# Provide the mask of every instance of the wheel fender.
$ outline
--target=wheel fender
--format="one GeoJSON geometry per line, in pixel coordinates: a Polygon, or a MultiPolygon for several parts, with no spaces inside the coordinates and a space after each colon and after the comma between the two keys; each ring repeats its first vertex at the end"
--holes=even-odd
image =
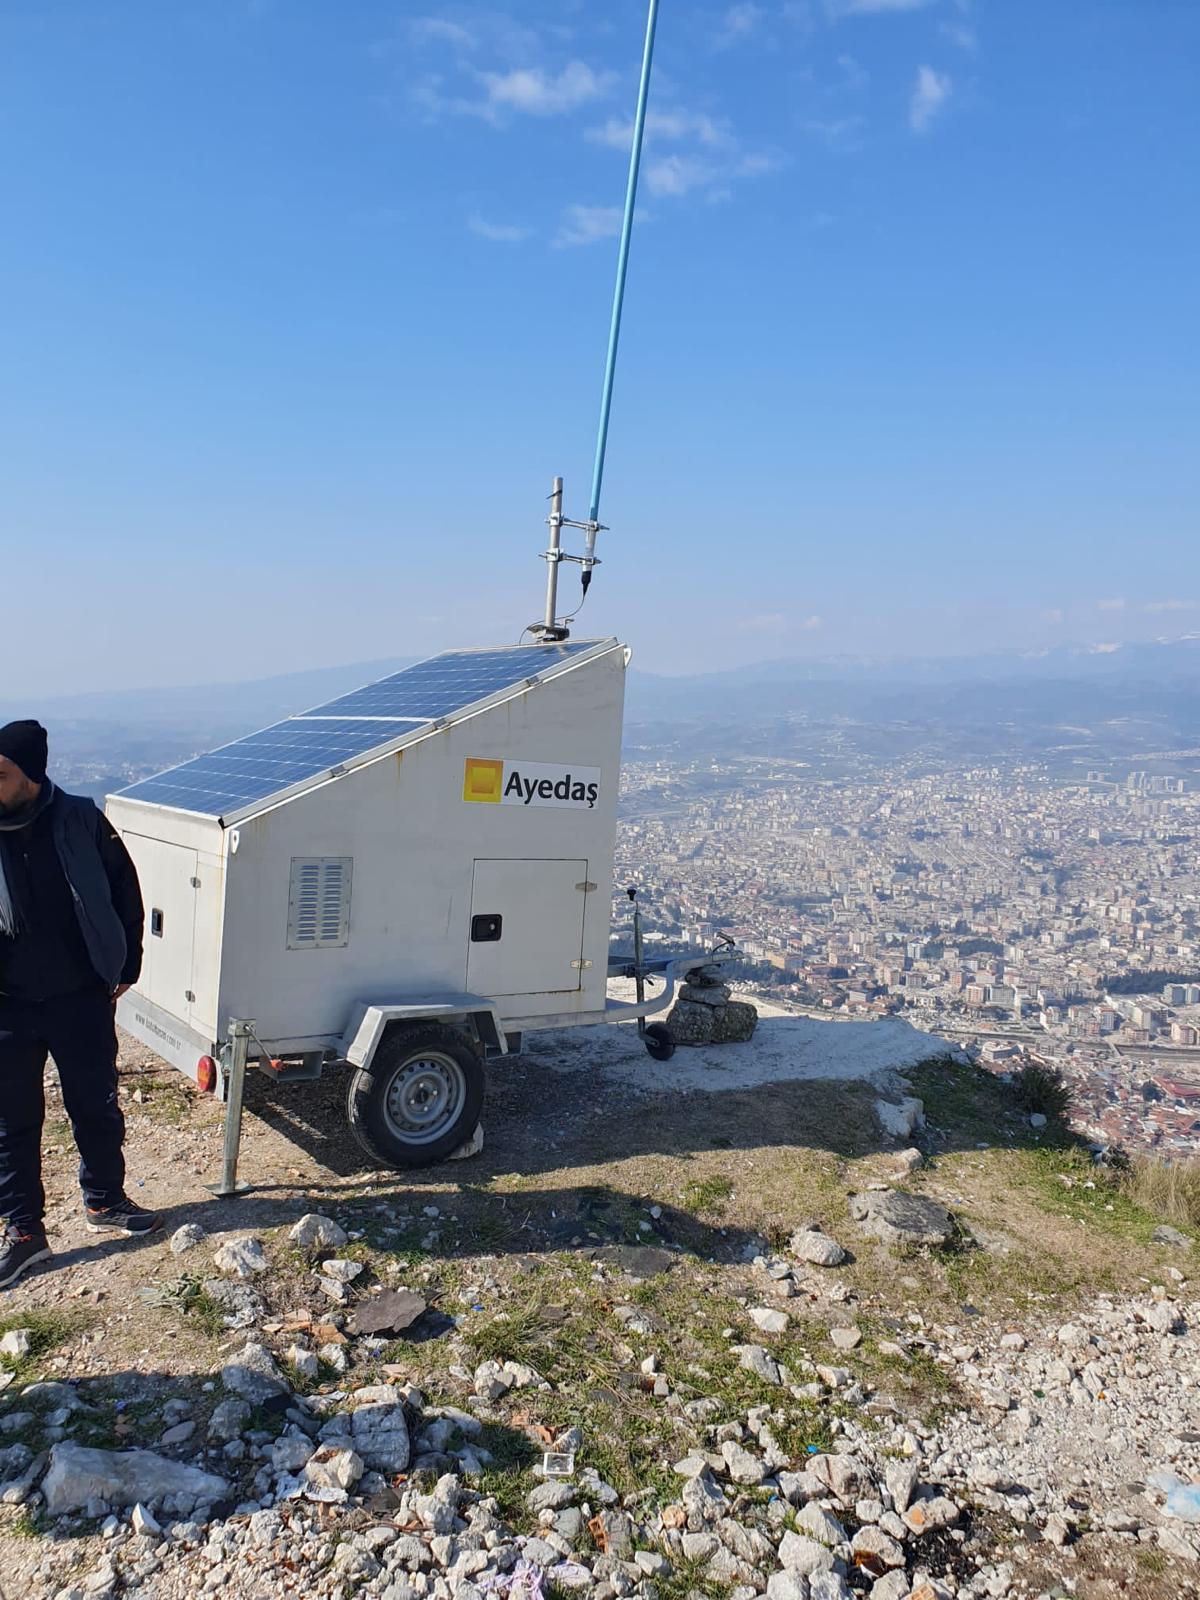
{"type": "Polygon", "coordinates": [[[413,1023],[425,1021],[462,1022],[473,1024],[480,1040],[490,1054],[508,1054],[506,1038],[495,1003],[484,997],[472,995],[456,995],[413,1001],[393,1002],[360,1002],[355,1005],[342,1041],[341,1057],[355,1067],[368,1069],[388,1027],[395,1023],[413,1023]]]}

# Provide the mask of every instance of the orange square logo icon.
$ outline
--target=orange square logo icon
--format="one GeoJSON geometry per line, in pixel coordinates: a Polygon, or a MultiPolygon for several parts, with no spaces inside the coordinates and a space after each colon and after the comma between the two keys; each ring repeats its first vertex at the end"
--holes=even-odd
{"type": "Polygon", "coordinates": [[[500,803],[503,778],[503,762],[499,760],[467,758],[465,764],[463,795],[464,802],[500,803]]]}

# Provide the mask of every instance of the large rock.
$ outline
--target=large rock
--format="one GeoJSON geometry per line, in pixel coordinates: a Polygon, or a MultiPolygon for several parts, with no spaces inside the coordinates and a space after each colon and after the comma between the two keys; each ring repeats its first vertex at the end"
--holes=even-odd
{"type": "Polygon", "coordinates": [[[924,1125],[924,1110],[922,1101],[914,1097],[904,1097],[897,1103],[880,1098],[875,1101],[876,1116],[883,1131],[895,1138],[908,1138],[924,1125]]]}
{"type": "Polygon", "coordinates": [[[723,984],[698,984],[686,983],[680,988],[678,999],[684,1002],[691,1002],[716,1007],[723,1007],[730,1001],[731,992],[728,986],[723,984]]]}
{"type": "Polygon", "coordinates": [[[290,1241],[301,1249],[310,1252],[342,1248],[350,1241],[347,1232],[334,1220],[323,1215],[310,1213],[302,1217],[289,1232],[290,1241]]]}
{"type": "Polygon", "coordinates": [[[807,1473],[843,1503],[852,1504],[856,1496],[862,1491],[873,1487],[870,1473],[859,1458],[851,1454],[818,1454],[809,1458],[806,1465],[807,1473]]]}
{"type": "Polygon", "coordinates": [[[788,1570],[810,1578],[816,1573],[833,1571],[834,1565],[834,1556],[826,1546],[811,1538],[789,1530],[784,1533],[778,1552],[781,1565],[788,1570]]]}
{"type": "Polygon", "coordinates": [[[953,1234],[953,1223],[947,1208],[927,1198],[892,1189],[880,1191],[870,1191],[850,1196],[849,1206],[851,1214],[866,1233],[888,1244],[938,1246],[946,1244],[953,1234]]]}
{"type": "Polygon", "coordinates": [[[810,1592],[808,1582],[803,1575],[783,1569],[772,1573],[768,1580],[766,1592],[768,1600],[809,1600],[810,1592]]]}
{"type": "Polygon", "coordinates": [[[222,1444],[237,1438],[248,1425],[250,1416],[250,1405],[243,1399],[232,1397],[219,1403],[212,1412],[208,1427],[208,1436],[222,1444]]]}
{"type": "Polygon", "coordinates": [[[253,1237],[243,1237],[228,1241],[215,1252],[213,1260],[218,1270],[229,1276],[247,1280],[265,1273],[269,1268],[269,1263],[260,1240],[253,1237]]]}
{"type": "MultiPolygon", "coordinates": [[[[810,1580],[810,1600],[854,1600],[854,1595],[844,1578],[838,1572],[824,1571],[812,1576],[810,1580]]],[[[917,1600],[917,1591],[913,1591],[912,1600],[917,1600]]]]}
{"type": "Polygon", "coordinates": [[[225,1479],[146,1450],[110,1451],[84,1447],[69,1441],[54,1445],[42,1489],[48,1514],[55,1516],[86,1508],[95,1501],[119,1509],[140,1504],[149,1506],[170,1498],[208,1505],[228,1495],[231,1486],[225,1479]]]}
{"type": "Polygon", "coordinates": [[[833,1239],[817,1229],[802,1229],[792,1234],[789,1244],[789,1250],[796,1258],[809,1264],[829,1267],[842,1264],[846,1259],[846,1251],[833,1239]]]}
{"type": "Polygon", "coordinates": [[[400,1390],[390,1385],[375,1385],[359,1390],[352,1398],[354,1405],[351,1427],[353,1448],[368,1468],[389,1476],[405,1471],[409,1464],[411,1450],[409,1433],[400,1390]]]}
{"type": "Polygon", "coordinates": [[[1169,1225],[1164,1224],[1155,1228],[1152,1237],[1155,1242],[1186,1250],[1191,1250],[1193,1241],[1179,1230],[1169,1225]]]}
{"type": "Polygon", "coordinates": [[[852,1553],[866,1569],[873,1572],[902,1568],[905,1563],[904,1547],[879,1526],[861,1526],[854,1535],[851,1543],[852,1553]]]}
{"type": "Polygon", "coordinates": [[[732,1353],[738,1356],[740,1366],[753,1373],[767,1383],[777,1386],[784,1381],[779,1365],[763,1346],[748,1344],[731,1346],[732,1353]]]}
{"type": "Polygon", "coordinates": [[[345,1502],[350,1491],[362,1476],[365,1464],[355,1451],[324,1446],[311,1456],[301,1472],[298,1492],[308,1499],[320,1503],[340,1504],[345,1502]]]}
{"type": "Polygon", "coordinates": [[[204,1279],[201,1287],[210,1300],[220,1309],[225,1326],[235,1330],[251,1327],[266,1315],[266,1306],[261,1296],[245,1282],[221,1278],[204,1279]]]}
{"type": "Polygon", "coordinates": [[[668,1030],[677,1045],[704,1045],[712,1042],[715,1028],[716,1011],[713,1007],[680,1000],[672,1009],[666,1020],[668,1030]]]}
{"type": "Polygon", "coordinates": [[[751,1038],[757,1026],[758,1016],[757,1008],[747,1002],[732,1001],[715,1014],[712,1043],[727,1043],[746,1042],[751,1038]]]}
{"type": "Polygon", "coordinates": [[[253,1405],[261,1404],[270,1399],[289,1393],[290,1389],[269,1351],[262,1345],[249,1343],[221,1369],[221,1379],[226,1389],[253,1405]]]}
{"type": "Polygon", "coordinates": [[[736,1441],[723,1442],[721,1450],[726,1468],[731,1479],[737,1484],[760,1484],[768,1474],[768,1470],[763,1460],[755,1456],[736,1441]]]}
{"type": "Polygon", "coordinates": [[[815,1503],[810,1502],[795,1514],[795,1531],[828,1547],[841,1545],[846,1539],[846,1532],[840,1521],[815,1503]]]}

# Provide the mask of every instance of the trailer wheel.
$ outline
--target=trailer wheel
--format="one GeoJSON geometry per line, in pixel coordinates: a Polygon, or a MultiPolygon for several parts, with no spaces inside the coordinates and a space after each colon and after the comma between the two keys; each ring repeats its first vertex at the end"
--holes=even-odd
{"type": "Polygon", "coordinates": [[[656,1060],[665,1061],[671,1059],[676,1050],[676,1043],[667,1026],[661,1023],[651,1023],[646,1026],[643,1041],[650,1056],[656,1060]]]}
{"type": "Polygon", "coordinates": [[[348,1091],[348,1123],[358,1144],[379,1165],[400,1168],[430,1166],[444,1159],[470,1137],[478,1122],[483,1100],[484,1078],[481,1058],[462,1033],[443,1024],[431,1023],[389,1028],[369,1066],[355,1070],[348,1091]]]}

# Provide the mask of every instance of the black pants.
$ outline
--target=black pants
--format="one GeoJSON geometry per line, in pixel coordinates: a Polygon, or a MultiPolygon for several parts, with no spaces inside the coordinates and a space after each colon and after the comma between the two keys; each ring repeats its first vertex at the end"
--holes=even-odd
{"type": "Polygon", "coordinates": [[[41,1174],[41,1140],[45,1111],[43,1078],[48,1055],[54,1056],[66,1108],[80,1156],[79,1179],[87,1205],[96,1208],[115,1204],[124,1195],[124,1119],[117,1100],[117,1046],[111,1000],[100,986],[37,1004],[0,999],[0,1218],[25,1227],[42,1225],[46,1203],[41,1174]]]}

